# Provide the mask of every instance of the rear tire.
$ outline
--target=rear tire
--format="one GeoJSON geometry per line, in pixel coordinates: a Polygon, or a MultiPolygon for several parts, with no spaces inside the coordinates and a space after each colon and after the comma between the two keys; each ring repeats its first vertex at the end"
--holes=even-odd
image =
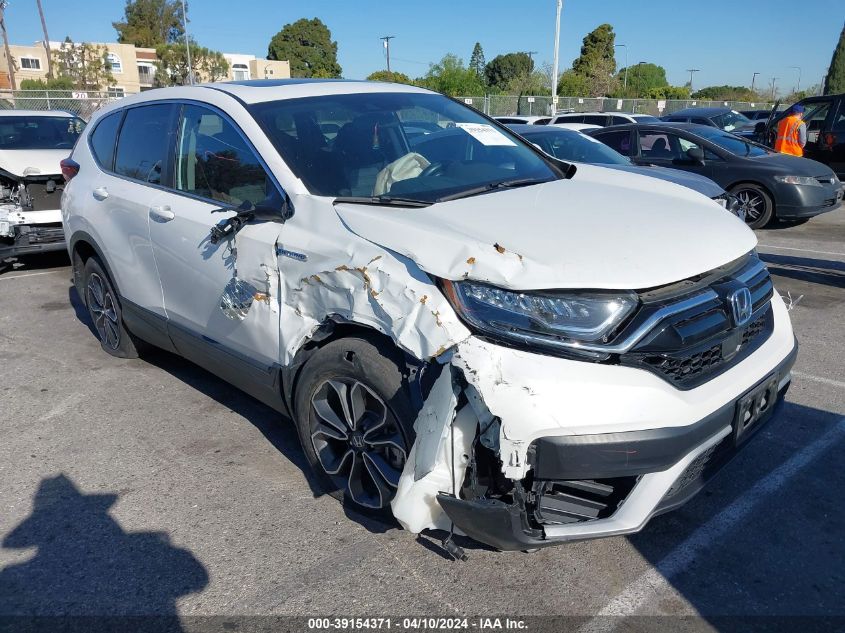
{"type": "Polygon", "coordinates": [[[402,375],[403,359],[396,348],[374,337],[354,336],[330,342],[307,361],[297,382],[294,399],[295,421],[305,456],[325,492],[357,511],[389,517],[390,505],[414,439],[413,423],[417,414],[402,375]]]}
{"type": "Polygon", "coordinates": [[[730,193],[737,198],[740,208],[745,210],[745,223],[752,229],[762,229],[771,222],[774,216],[774,203],[767,191],[760,186],[752,183],[741,183],[730,188],[730,193]]]}
{"type": "Polygon", "coordinates": [[[117,292],[102,265],[95,257],[91,257],[86,261],[83,271],[83,299],[103,350],[113,356],[120,358],[135,358],[139,356],[136,340],[126,328],[122,318],[122,312],[117,292]]]}

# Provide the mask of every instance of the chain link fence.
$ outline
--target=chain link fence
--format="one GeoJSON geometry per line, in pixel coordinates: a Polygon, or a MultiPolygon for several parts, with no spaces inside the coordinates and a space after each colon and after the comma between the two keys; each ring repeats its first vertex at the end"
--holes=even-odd
{"type": "MultiPolygon", "coordinates": [[[[768,102],[752,102],[696,100],[619,99],[613,98],[559,97],[556,112],[620,112],[650,114],[656,116],[661,116],[690,107],[728,107],[735,110],[770,110],[773,104],[768,102]]],[[[459,97],[460,100],[490,116],[539,115],[548,115],[552,113],[553,103],[551,96],[486,95],[488,96],[459,97]]]]}
{"type": "Polygon", "coordinates": [[[121,91],[79,91],[57,90],[0,90],[0,109],[37,110],[60,110],[75,114],[86,120],[99,108],[106,104],[121,98],[126,95],[121,91]]]}

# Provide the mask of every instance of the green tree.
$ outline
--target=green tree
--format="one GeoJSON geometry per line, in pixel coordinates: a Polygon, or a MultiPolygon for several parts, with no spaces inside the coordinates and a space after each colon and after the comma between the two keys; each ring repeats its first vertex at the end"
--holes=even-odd
{"type": "MultiPolygon", "coordinates": [[[[156,49],[157,60],[154,81],[157,87],[189,84],[189,72],[187,50],[186,45],[180,41],[176,43],[159,45],[156,49]]],[[[191,68],[196,79],[204,81],[216,81],[227,77],[229,66],[222,53],[200,46],[196,42],[190,41],[191,68]]]]}
{"type": "Polygon", "coordinates": [[[331,40],[331,31],[318,17],[310,20],[303,18],[291,24],[286,24],[271,40],[268,47],[268,60],[286,60],[290,62],[291,76],[296,77],[323,77],[336,78],[341,76],[342,70],[337,61],[337,42],[331,40]]]}
{"type": "Polygon", "coordinates": [[[67,36],[58,50],[53,51],[53,63],[59,77],[63,77],[70,81],[73,88],[81,90],[100,90],[105,86],[116,84],[106,57],[108,53],[107,47],[84,42],[76,44],[67,36]]]}
{"type": "Polygon", "coordinates": [[[146,47],[153,48],[163,44],[174,43],[184,36],[182,9],[182,3],[178,0],[126,0],[126,5],[124,9],[124,20],[120,22],[113,22],[112,26],[118,31],[118,42],[132,44],[138,47],[146,47]]]}
{"type": "Polygon", "coordinates": [[[616,76],[617,86],[613,96],[620,97],[642,97],[669,86],[664,67],[651,63],[635,64],[627,68],[627,91],[623,87],[626,70],[624,67],[617,72],[616,76]]]}
{"type": "Polygon", "coordinates": [[[562,74],[558,83],[558,95],[566,97],[579,97],[588,94],[589,90],[589,83],[586,77],[577,73],[573,70],[569,69],[562,74]]]}
{"type": "Polygon", "coordinates": [[[760,95],[743,86],[738,86],[723,85],[719,86],[710,86],[702,88],[691,95],[692,98],[704,100],[735,101],[756,101],[761,100],[760,95]]]}
{"type": "Polygon", "coordinates": [[[414,82],[405,74],[393,71],[379,70],[381,71],[375,71],[365,78],[370,81],[378,81],[399,83],[406,84],[413,84],[414,82]]]}
{"type": "Polygon", "coordinates": [[[475,72],[480,79],[484,80],[484,75],[486,63],[483,49],[480,43],[476,41],[469,62],[469,68],[475,72]]]}
{"type": "Polygon", "coordinates": [[[23,79],[20,83],[19,90],[39,90],[62,91],[72,91],[74,87],[72,79],[65,76],[45,79],[23,79]]]}
{"type": "Polygon", "coordinates": [[[485,87],[482,81],[472,69],[467,68],[459,57],[453,54],[446,54],[439,63],[429,65],[429,70],[425,76],[417,80],[418,84],[430,89],[452,96],[465,96],[484,95],[485,87]]]}
{"type": "Polygon", "coordinates": [[[533,62],[529,54],[522,52],[515,52],[497,56],[486,65],[485,70],[485,75],[488,85],[494,89],[503,90],[507,90],[512,82],[521,78],[530,76],[534,69],[533,62]]]}
{"type": "Polygon", "coordinates": [[[581,78],[580,84],[585,87],[587,96],[601,97],[611,94],[614,90],[617,82],[614,76],[616,69],[614,49],[615,34],[611,25],[605,23],[600,25],[583,38],[580,54],[573,62],[572,71],[581,78]]]}
{"type": "Polygon", "coordinates": [[[845,27],[844,25],[838,43],[833,53],[827,75],[825,78],[823,94],[835,94],[845,92],[845,27]]]}

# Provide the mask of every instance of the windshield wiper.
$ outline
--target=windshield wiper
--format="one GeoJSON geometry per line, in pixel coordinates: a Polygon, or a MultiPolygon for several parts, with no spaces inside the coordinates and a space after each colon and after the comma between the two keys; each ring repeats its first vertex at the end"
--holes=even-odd
{"type": "Polygon", "coordinates": [[[517,179],[505,181],[495,182],[461,191],[456,193],[447,195],[436,199],[436,202],[443,202],[470,197],[501,189],[514,188],[549,182],[549,180],[532,178],[527,178],[523,179],[517,179]]]}
{"type": "Polygon", "coordinates": [[[432,202],[417,199],[389,196],[341,196],[334,199],[333,204],[342,203],[403,207],[421,208],[431,206],[432,202]]]}

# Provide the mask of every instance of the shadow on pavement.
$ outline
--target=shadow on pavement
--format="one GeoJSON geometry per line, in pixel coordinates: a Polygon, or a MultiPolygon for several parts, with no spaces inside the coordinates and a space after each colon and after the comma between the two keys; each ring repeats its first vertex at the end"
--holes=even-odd
{"type": "Polygon", "coordinates": [[[0,260],[0,276],[13,271],[26,272],[32,272],[59,267],[70,266],[70,262],[68,254],[65,250],[28,255],[4,260],[0,260]]]}
{"type": "Polygon", "coordinates": [[[164,532],[125,532],[107,511],[119,499],[117,494],[84,494],[64,474],[42,480],[34,497],[32,514],[3,537],[2,547],[10,549],[36,548],[34,556],[24,562],[9,566],[0,571],[0,630],[87,631],[105,630],[107,622],[129,616],[154,616],[123,623],[124,630],[182,632],[175,603],[179,597],[202,590],[208,583],[207,570],[189,551],[172,545],[164,532]]]}
{"type": "MultiPolygon", "coordinates": [[[[685,507],[652,520],[643,532],[627,537],[642,555],[665,579],[670,586],[718,631],[812,631],[845,630],[845,549],[842,536],[845,532],[845,471],[841,466],[841,455],[845,449],[845,426],[842,415],[788,402],[781,416],[770,423],[685,507]]],[[[672,612],[675,603],[659,600],[660,593],[650,590],[646,611],[672,612]]]]}
{"type": "Polygon", "coordinates": [[[790,256],[767,254],[760,254],[761,259],[766,263],[769,270],[773,275],[789,278],[816,284],[826,285],[837,288],[845,289],[845,262],[790,256]]]}

